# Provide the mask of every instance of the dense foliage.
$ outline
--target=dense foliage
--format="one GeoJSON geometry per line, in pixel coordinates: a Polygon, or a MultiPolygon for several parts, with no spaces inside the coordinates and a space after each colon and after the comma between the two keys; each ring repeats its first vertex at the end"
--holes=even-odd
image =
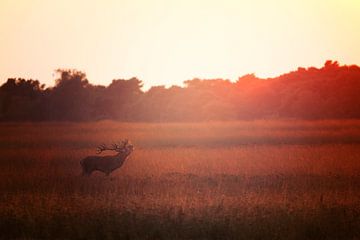
{"type": "Polygon", "coordinates": [[[124,121],[194,121],[217,120],[256,119],[282,118],[315,119],[360,118],[360,67],[355,65],[347,66],[340,66],[338,62],[327,61],[322,68],[299,68],[295,71],[280,76],[275,78],[261,79],[252,74],[241,77],[235,82],[222,79],[212,79],[208,80],[196,79],[185,81],[184,87],[174,86],[167,88],[163,86],[156,86],[146,91],[142,91],[142,82],[137,78],[113,80],[109,86],[97,86],[90,84],[84,73],[74,70],[58,70],[59,77],[54,87],[46,88],[38,80],[10,79],[0,87],[0,121],[89,121],[105,119],[110,119],[124,121]]]}

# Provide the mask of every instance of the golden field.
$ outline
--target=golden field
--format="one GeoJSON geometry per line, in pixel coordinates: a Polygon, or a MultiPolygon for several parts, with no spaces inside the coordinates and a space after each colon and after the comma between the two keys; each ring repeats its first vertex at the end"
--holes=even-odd
{"type": "Polygon", "coordinates": [[[0,193],[0,238],[37,239],[359,239],[360,233],[360,120],[330,121],[263,120],[243,122],[175,123],[122,123],[107,121],[92,123],[0,123],[0,193]],[[96,173],[89,177],[82,177],[79,161],[89,155],[95,155],[96,147],[102,143],[111,143],[126,138],[130,138],[136,149],[123,166],[108,177],[101,173],[96,173]]]}

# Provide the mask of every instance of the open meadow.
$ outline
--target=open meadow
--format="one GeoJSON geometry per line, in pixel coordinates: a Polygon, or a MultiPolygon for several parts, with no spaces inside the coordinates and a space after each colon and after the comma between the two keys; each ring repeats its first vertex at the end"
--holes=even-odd
{"type": "Polygon", "coordinates": [[[360,121],[354,120],[332,121],[281,121],[266,120],[260,121],[193,123],[121,123],[110,121],[91,123],[0,123],[0,239],[233,239],[360,239],[360,121]],[[102,143],[111,143],[126,138],[130,139],[135,149],[123,166],[108,176],[96,171],[91,177],[81,176],[80,159],[90,155],[96,155],[96,147],[102,143]]]}

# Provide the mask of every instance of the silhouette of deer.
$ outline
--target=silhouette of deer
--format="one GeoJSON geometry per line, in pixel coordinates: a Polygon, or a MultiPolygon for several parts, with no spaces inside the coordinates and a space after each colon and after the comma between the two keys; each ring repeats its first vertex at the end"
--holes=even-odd
{"type": "Polygon", "coordinates": [[[121,167],[130,154],[133,152],[134,148],[132,144],[131,145],[127,139],[118,144],[115,143],[108,147],[104,144],[100,145],[97,149],[97,154],[99,154],[106,150],[115,151],[118,153],[112,156],[89,156],[81,160],[80,163],[83,171],[83,175],[90,176],[93,171],[99,171],[104,173],[108,176],[111,172],[121,167]]]}

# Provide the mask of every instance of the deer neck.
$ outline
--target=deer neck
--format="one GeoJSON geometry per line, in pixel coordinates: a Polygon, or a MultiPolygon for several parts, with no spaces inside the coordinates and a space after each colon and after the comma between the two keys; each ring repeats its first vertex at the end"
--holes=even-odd
{"type": "Polygon", "coordinates": [[[121,161],[125,160],[125,158],[129,155],[126,153],[119,152],[118,154],[114,155],[114,158],[119,161],[121,161]]]}

